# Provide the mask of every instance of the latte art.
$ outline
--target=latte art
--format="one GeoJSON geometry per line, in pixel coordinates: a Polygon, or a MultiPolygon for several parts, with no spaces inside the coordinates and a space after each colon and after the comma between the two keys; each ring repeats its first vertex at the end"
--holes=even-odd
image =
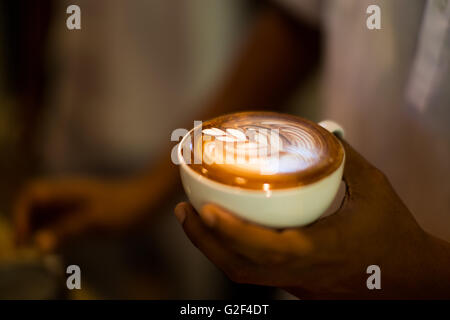
{"type": "Polygon", "coordinates": [[[203,154],[203,162],[210,165],[226,165],[231,167],[222,169],[246,171],[264,174],[273,174],[278,172],[278,160],[280,149],[280,138],[277,130],[270,131],[265,128],[249,127],[244,128],[229,128],[224,131],[217,128],[212,132],[210,128],[202,130],[203,136],[203,154]],[[213,140],[207,137],[213,135],[213,140]],[[221,135],[217,135],[218,131],[220,131],[221,135]]]}
{"type": "Polygon", "coordinates": [[[338,168],[343,159],[343,151],[337,139],[329,132],[313,122],[295,116],[266,112],[247,112],[223,116],[204,123],[201,130],[194,130],[191,135],[191,141],[189,147],[192,155],[201,153],[202,163],[194,163],[189,166],[204,176],[221,183],[246,188],[268,190],[293,187],[311,183],[329,174],[338,168]]]}

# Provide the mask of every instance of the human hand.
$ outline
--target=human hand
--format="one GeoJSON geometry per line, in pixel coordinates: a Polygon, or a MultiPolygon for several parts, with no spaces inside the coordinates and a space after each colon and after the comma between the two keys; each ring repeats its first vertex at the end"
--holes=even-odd
{"type": "Polygon", "coordinates": [[[21,192],[14,206],[14,216],[17,240],[20,245],[33,238],[42,250],[49,251],[54,249],[67,239],[77,236],[91,230],[118,230],[132,224],[143,209],[144,205],[137,187],[133,183],[121,181],[110,182],[92,179],[76,178],[68,178],[64,179],[37,180],[28,184],[21,192]]]}
{"type": "Polygon", "coordinates": [[[344,141],[346,156],[344,177],[347,187],[346,196],[339,211],[306,227],[278,230],[261,227],[239,219],[229,212],[212,204],[206,205],[198,215],[189,203],[181,203],[175,209],[175,213],[188,237],[205,255],[235,282],[282,287],[301,298],[396,298],[421,297],[449,292],[434,277],[432,264],[436,263],[436,247],[433,240],[418,225],[409,211],[395,192],[386,177],[360,155],[344,141]],[[382,290],[368,290],[366,283],[368,276],[366,270],[369,265],[379,265],[382,277],[382,290]]]}

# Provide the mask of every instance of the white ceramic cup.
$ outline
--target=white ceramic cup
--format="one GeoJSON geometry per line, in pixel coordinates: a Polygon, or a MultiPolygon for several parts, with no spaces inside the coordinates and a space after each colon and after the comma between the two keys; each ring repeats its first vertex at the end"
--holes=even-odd
{"type": "MultiPolygon", "coordinates": [[[[282,228],[307,225],[320,217],[331,204],[337,193],[343,174],[345,156],[340,166],[328,176],[310,184],[291,188],[270,190],[271,191],[245,189],[220,183],[203,176],[192,169],[185,161],[182,155],[182,147],[185,139],[190,136],[195,127],[180,142],[177,153],[183,187],[191,203],[196,210],[200,211],[205,204],[210,203],[218,205],[228,210],[237,216],[251,222],[274,228],[282,228]]],[[[344,129],[333,121],[326,120],[319,123],[324,128],[340,137],[344,136],[344,129]]]]}

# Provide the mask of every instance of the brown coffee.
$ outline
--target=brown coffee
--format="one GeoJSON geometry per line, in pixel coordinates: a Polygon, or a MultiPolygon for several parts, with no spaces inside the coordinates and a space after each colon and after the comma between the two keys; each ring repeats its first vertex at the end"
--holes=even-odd
{"type": "Polygon", "coordinates": [[[218,117],[203,123],[201,128],[197,128],[191,132],[190,139],[186,139],[183,148],[183,156],[190,167],[201,175],[219,183],[248,189],[263,190],[284,189],[309,184],[319,180],[334,172],[342,163],[344,156],[343,148],[337,138],[331,133],[314,122],[296,116],[269,112],[242,112],[218,117]]]}

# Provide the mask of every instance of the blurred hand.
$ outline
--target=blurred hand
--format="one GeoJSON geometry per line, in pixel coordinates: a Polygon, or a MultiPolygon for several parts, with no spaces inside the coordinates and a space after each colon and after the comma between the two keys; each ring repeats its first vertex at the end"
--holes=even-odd
{"type": "Polygon", "coordinates": [[[433,271],[432,264],[443,262],[433,241],[419,226],[393,189],[386,177],[343,141],[346,152],[346,161],[344,177],[347,187],[346,196],[339,210],[334,214],[305,227],[280,230],[271,229],[255,225],[238,218],[231,213],[214,205],[206,205],[198,215],[189,203],[181,203],[175,209],[175,213],[188,237],[204,254],[235,282],[282,287],[301,298],[394,298],[419,297],[447,292],[439,284],[439,275],[433,271]],[[367,277],[366,268],[374,264],[381,267],[382,290],[368,290],[366,284],[367,277]]]}
{"type": "Polygon", "coordinates": [[[79,235],[86,231],[94,229],[101,229],[114,230],[123,228],[133,223],[144,206],[138,189],[132,183],[106,182],[99,180],[75,178],[77,179],[39,180],[32,182],[23,189],[15,204],[14,216],[18,243],[23,244],[33,238],[42,250],[52,250],[68,238],[79,235]]]}

